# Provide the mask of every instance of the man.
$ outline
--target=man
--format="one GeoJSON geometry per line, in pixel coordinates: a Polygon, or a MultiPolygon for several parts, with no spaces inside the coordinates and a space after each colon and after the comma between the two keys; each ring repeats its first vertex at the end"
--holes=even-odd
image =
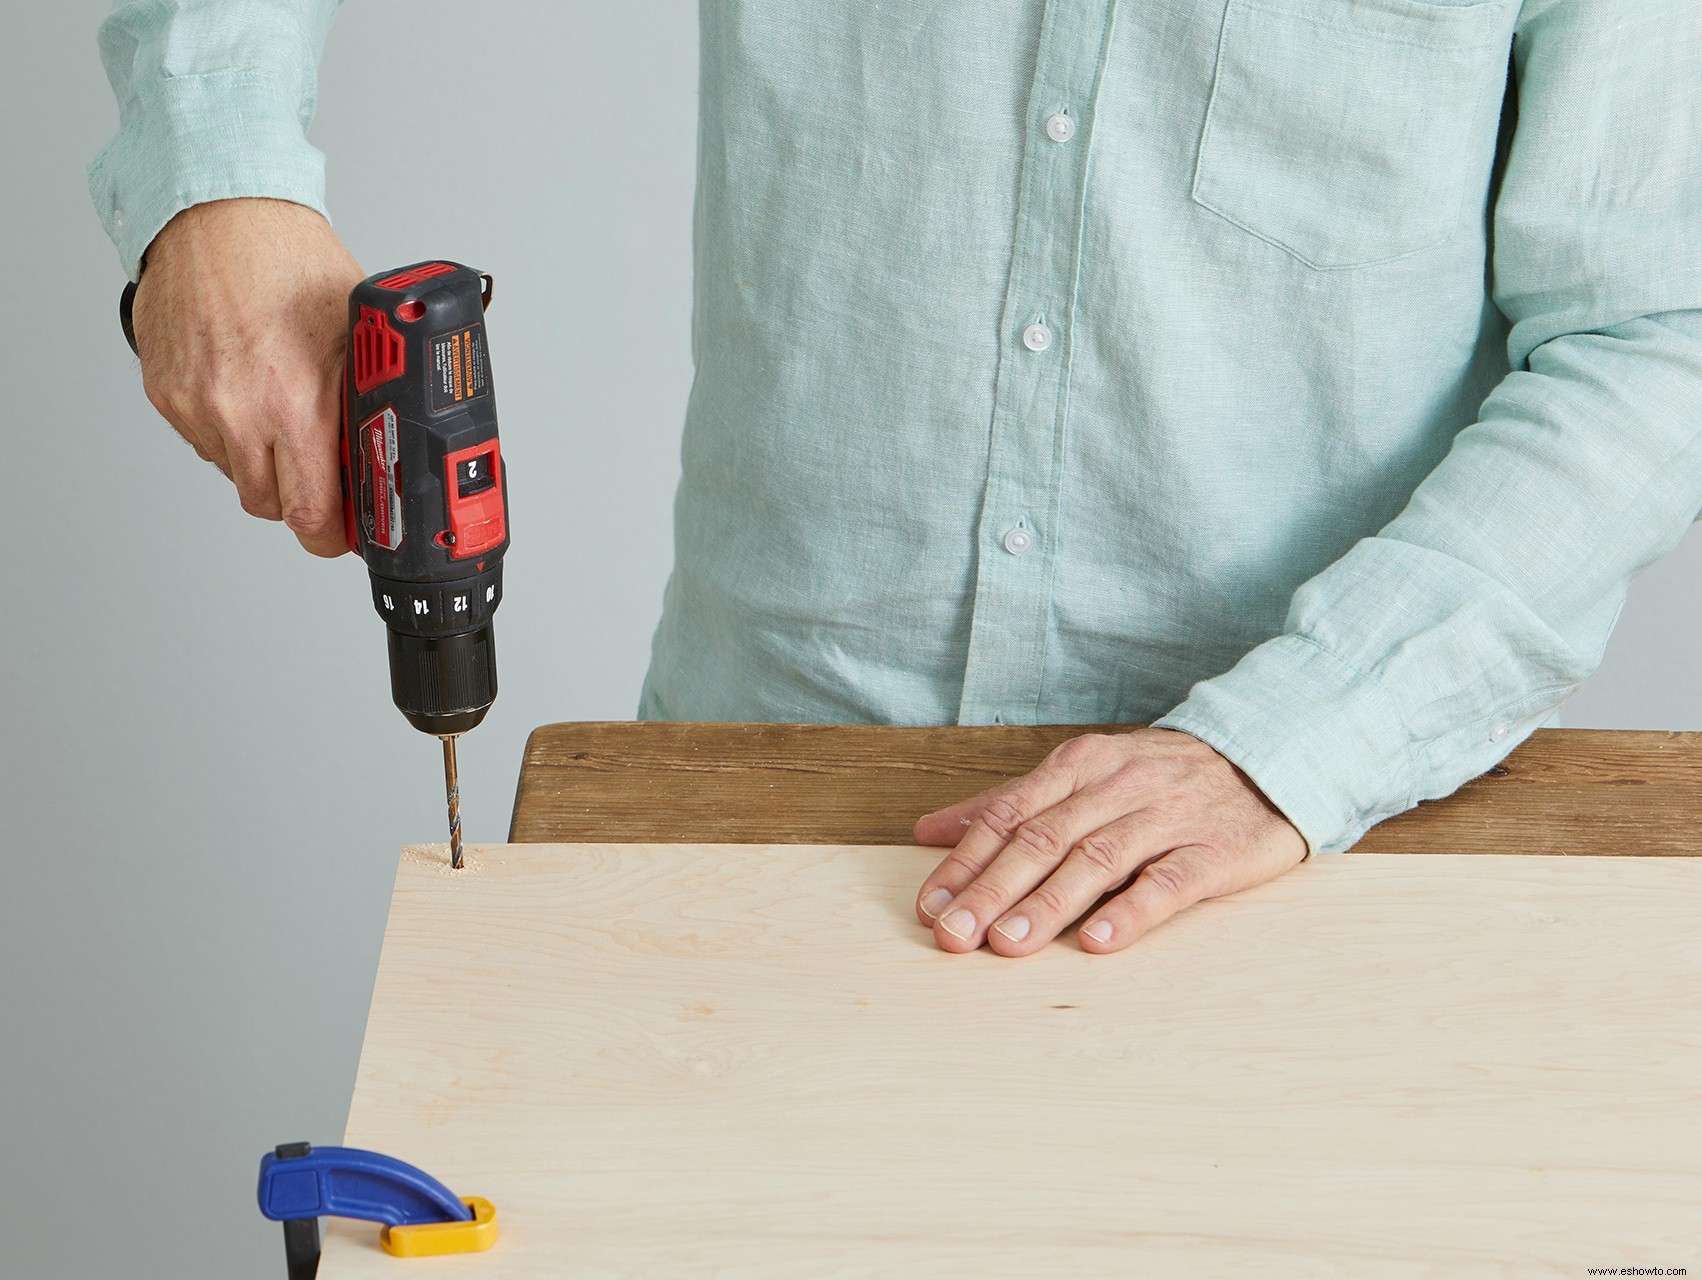
{"type": "MultiPolygon", "coordinates": [[[[1254,885],[1486,770],[1522,740],[1596,667],[1632,575],[1677,542],[1702,505],[1702,13],[1692,0],[943,0],[923,6],[719,0],[704,5],[693,383],[676,514],[676,555],[640,712],[653,718],[922,723],[1152,722],[1155,727],[1070,741],[1033,773],[919,821],[918,840],[955,849],[921,887],[916,910],[945,950],[1029,954],[1074,924],[1084,950],[1114,952],[1190,902],[1254,885]]],[[[119,5],[100,35],[123,124],[91,169],[91,192],[139,289],[135,318],[148,397],[200,454],[229,474],[250,514],[284,521],[311,552],[338,554],[336,378],[347,288],[362,274],[323,219],[321,162],[303,138],[333,0],[182,0],[119,5]]]]}

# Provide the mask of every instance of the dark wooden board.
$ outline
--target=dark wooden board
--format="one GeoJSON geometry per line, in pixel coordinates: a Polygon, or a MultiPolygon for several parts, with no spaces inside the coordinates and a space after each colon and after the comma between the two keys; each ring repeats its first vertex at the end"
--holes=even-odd
{"type": "MultiPolygon", "coordinates": [[[[1059,743],[1094,726],[915,727],[637,722],[550,723],[533,731],[525,750],[509,837],[512,842],[824,844],[909,844],[914,818],[1030,769],[1059,743]]],[[[1541,729],[1496,768],[1445,799],[1426,803],[1373,829],[1353,850],[1365,853],[1421,853],[1690,855],[1702,853],[1702,733],[1541,729]]],[[[1125,731],[1131,726],[1099,726],[1099,731],[1125,731]]]]}

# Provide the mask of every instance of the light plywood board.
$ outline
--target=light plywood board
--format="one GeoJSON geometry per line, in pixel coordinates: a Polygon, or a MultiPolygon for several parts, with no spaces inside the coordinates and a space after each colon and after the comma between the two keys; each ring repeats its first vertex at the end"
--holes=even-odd
{"type": "Polygon", "coordinates": [[[1373,1277],[1582,1276],[1590,1266],[1687,1267],[1702,1275],[1702,859],[1432,855],[1317,859],[1265,887],[1193,908],[1122,954],[1097,958],[1061,942],[1026,960],[939,953],[912,916],[913,893],[938,854],[909,848],[509,845],[476,849],[472,871],[449,874],[437,849],[403,857],[345,1141],[407,1159],[497,1206],[503,1237],[490,1254],[403,1261],[379,1253],[370,1224],[336,1222],[328,1229],[321,1277],[773,1277],[1373,1277]]]}

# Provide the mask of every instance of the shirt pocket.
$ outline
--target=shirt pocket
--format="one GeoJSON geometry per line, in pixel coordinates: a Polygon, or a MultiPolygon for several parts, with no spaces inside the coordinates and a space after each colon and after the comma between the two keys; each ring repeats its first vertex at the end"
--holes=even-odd
{"type": "Polygon", "coordinates": [[[1451,3],[1446,0],[1272,0],[1228,0],[1192,191],[1195,202],[1316,269],[1343,269],[1389,261],[1442,245],[1457,235],[1470,179],[1486,177],[1478,157],[1481,115],[1505,81],[1509,35],[1503,2],[1451,3]]]}

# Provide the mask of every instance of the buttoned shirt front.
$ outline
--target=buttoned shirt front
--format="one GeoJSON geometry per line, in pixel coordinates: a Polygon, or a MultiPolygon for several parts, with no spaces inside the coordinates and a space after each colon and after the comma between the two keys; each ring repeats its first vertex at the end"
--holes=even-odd
{"type": "MultiPolygon", "coordinates": [[[[1691,0],[951,0],[923,5],[711,0],[703,5],[693,355],[672,572],[640,713],[661,718],[910,723],[1154,722],[1196,734],[1241,766],[1319,851],[1346,849],[1373,823],[1483,772],[1526,736],[1596,667],[1634,573],[1677,541],[1702,506],[1702,12],[1691,0]]],[[[177,208],[225,195],[270,195],[324,208],[319,159],[305,141],[317,52],[335,5],[304,0],[119,5],[101,39],[123,112],[119,135],[91,168],[92,194],[129,268],[177,208]]]]}

